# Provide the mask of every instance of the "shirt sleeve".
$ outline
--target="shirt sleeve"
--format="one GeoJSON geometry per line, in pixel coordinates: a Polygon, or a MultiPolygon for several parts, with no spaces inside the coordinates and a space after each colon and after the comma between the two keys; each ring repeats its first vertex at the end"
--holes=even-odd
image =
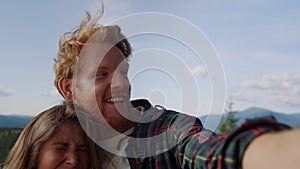
{"type": "Polygon", "coordinates": [[[288,129],[289,127],[280,123],[276,122],[274,118],[267,117],[269,118],[264,118],[249,120],[247,120],[234,131],[227,135],[217,135],[209,131],[204,129],[200,121],[196,121],[193,127],[180,143],[175,150],[175,154],[177,155],[177,159],[181,164],[181,168],[188,168],[211,169],[233,169],[242,168],[242,161],[244,153],[249,144],[257,137],[263,134],[288,129]]]}

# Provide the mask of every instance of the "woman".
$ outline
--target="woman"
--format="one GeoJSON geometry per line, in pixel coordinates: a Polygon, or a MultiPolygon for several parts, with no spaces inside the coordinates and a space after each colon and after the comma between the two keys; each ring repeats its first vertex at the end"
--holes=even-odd
{"type": "Polygon", "coordinates": [[[95,150],[95,145],[86,135],[81,127],[74,111],[72,103],[65,103],[62,105],[55,106],[43,112],[34,118],[24,129],[6,159],[4,169],[43,169],[66,168],[95,169],[101,168],[100,162],[95,150]]]}

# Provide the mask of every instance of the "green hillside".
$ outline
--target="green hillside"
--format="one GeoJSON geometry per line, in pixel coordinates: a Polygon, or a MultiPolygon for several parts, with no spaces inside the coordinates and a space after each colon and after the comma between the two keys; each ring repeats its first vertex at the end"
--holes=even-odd
{"type": "Polygon", "coordinates": [[[22,128],[0,128],[0,163],[4,162],[5,159],[8,153],[14,144],[22,130],[22,128]]]}

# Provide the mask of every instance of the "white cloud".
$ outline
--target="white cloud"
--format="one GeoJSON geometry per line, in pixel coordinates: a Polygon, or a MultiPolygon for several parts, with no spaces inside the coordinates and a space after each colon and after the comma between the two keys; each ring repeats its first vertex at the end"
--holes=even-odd
{"type": "Polygon", "coordinates": [[[231,93],[230,92],[229,98],[230,96],[231,100],[234,104],[234,108],[238,107],[238,109],[241,109],[241,107],[243,108],[242,109],[249,107],[249,106],[253,106],[252,105],[257,103],[257,93],[253,93],[253,92],[249,94],[244,91],[236,91],[231,93]],[[245,106],[241,106],[241,105],[243,105],[245,106]]]}
{"type": "Polygon", "coordinates": [[[190,69],[187,71],[195,76],[202,77],[207,75],[207,73],[205,67],[201,65],[198,66],[190,69]]]}
{"type": "Polygon", "coordinates": [[[53,90],[45,92],[39,92],[40,95],[48,97],[55,98],[61,97],[61,96],[57,90],[58,89],[53,89],[53,90]]]}
{"type": "Polygon", "coordinates": [[[13,95],[13,91],[12,90],[2,86],[0,86],[0,97],[3,96],[9,96],[13,95]]]}
{"type": "Polygon", "coordinates": [[[282,74],[280,75],[262,75],[259,79],[251,80],[244,81],[240,83],[240,86],[243,88],[253,88],[260,89],[275,90],[273,89],[280,90],[288,90],[293,89],[296,87],[297,88],[300,83],[300,78],[298,75],[294,74],[282,74]]]}
{"type": "Polygon", "coordinates": [[[259,78],[260,79],[250,80],[244,81],[240,83],[240,87],[245,90],[254,89],[258,91],[263,91],[263,95],[261,96],[268,98],[270,102],[272,101],[273,103],[280,104],[284,104],[292,106],[299,106],[300,104],[300,78],[298,75],[294,74],[282,74],[278,75],[264,75],[259,78]]]}
{"type": "Polygon", "coordinates": [[[291,106],[299,106],[300,102],[300,87],[299,87],[294,86],[289,89],[283,90],[268,90],[267,93],[272,96],[272,100],[281,102],[289,104],[291,106]]]}
{"type": "Polygon", "coordinates": [[[234,92],[229,95],[229,100],[232,101],[236,99],[236,98],[240,98],[244,97],[244,94],[240,91],[236,92],[234,92]]]}

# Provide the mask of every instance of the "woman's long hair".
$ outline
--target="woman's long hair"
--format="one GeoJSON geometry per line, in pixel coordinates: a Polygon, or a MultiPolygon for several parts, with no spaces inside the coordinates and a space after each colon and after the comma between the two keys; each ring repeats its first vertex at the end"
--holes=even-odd
{"type": "MultiPolygon", "coordinates": [[[[42,146],[55,132],[62,124],[67,123],[79,123],[75,112],[72,103],[63,103],[65,104],[55,106],[49,109],[44,111],[38,115],[24,128],[15,144],[8,155],[5,164],[5,169],[33,169],[37,168],[38,164],[40,151],[42,146]]],[[[85,134],[89,147],[89,157],[90,161],[89,168],[92,169],[97,169],[101,168],[100,162],[98,157],[96,153],[96,146],[85,134]]]]}

